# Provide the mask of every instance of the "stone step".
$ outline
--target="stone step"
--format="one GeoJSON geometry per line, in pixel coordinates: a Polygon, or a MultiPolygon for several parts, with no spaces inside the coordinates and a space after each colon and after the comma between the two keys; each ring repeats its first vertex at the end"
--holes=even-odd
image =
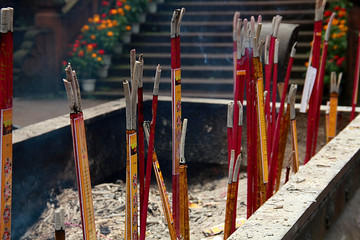
{"type": "MultiPolygon", "coordinates": [[[[214,54],[192,53],[185,53],[181,55],[181,61],[182,65],[218,65],[216,66],[231,65],[232,67],[232,54],[214,54]]],[[[170,53],[144,53],[144,60],[145,64],[150,64],[154,65],[159,64],[164,65],[168,65],[171,61],[170,53]]],[[[129,54],[125,54],[115,58],[113,62],[116,63],[121,63],[128,62],[129,58],[129,54]]]]}
{"type": "Polygon", "coordinates": [[[140,33],[132,35],[132,43],[122,45],[124,54],[117,56],[113,56],[112,66],[109,70],[109,78],[97,82],[97,90],[93,95],[111,98],[123,97],[122,82],[124,78],[129,78],[129,51],[134,48],[139,53],[144,53],[144,92],[151,94],[156,64],[162,64],[162,75],[160,86],[161,95],[169,96],[171,87],[170,80],[170,22],[172,13],[175,8],[185,7],[186,11],[181,26],[181,53],[182,75],[182,96],[221,98],[233,98],[232,22],[234,11],[240,11],[242,19],[261,14],[264,22],[270,22],[273,16],[279,14],[283,16],[283,23],[300,24],[297,51],[291,75],[290,83],[298,84],[301,93],[306,69],[305,64],[308,59],[313,35],[314,13],[314,0],[241,1],[217,1],[213,0],[183,1],[168,0],[158,5],[157,13],[147,14],[146,22],[140,25],[140,33]]]}
{"type": "Polygon", "coordinates": [[[242,10],[251,11],[257,11],[272,9],[270,10],[275,10],[279,9],[284,10],[293,10],[300,9],[298,10],[307,9],[314,9],[315,2],[312,0],[282,0],[278,1],[201,1],[203,2],[195,1],[179,1],[171,3],[167,3],[159,4],[157,8],[158,12],[172,12],[174,9],[184,7],[186,8],[187,12],[204,11],[244,11],[242,10]]]}
{"type": "MultiPolygon", "coordinates": [[[[204,53],[208,54],[221,53],[232,53],[232,42],[220,43],[200,43],[194,42],[196,43],[181,43],[181,53],[204,53]]],[[[131,49],[135,48],[137,52],[146,53],[170,53],[170,42],[165,43],[132,43],[124,45],[124,52],[130,52],[131,49]]],[[[297,52],[308,51],[307,49],[310,48],[310,43],[304,43],[300,42],[297,46],[297,52]]]]}
{"type": "MultiPolygon", "coordinates": [[[[221,79],[225,78],[232,79],[233,77],[233,68],[230,64],[226,66],[211,66],[207,65],[203,66],[191,65],[186,65],[181,67],[181,73],[182,79],[202,78],[207,79],[221,79]]],[[[118,65],[110,68],[109,71],[109,76],[129,79],[129,65],[118,65]]],[[[155,73],[155,69],[156,65],[144,64],[144,77],[152,78],[155,73]]],[[[306,67],[304,65],[300,66],[296,66],[294,65],[292,69],[292,75],[290,76],[297,77],[302,77],[302,74],[306,71],[306,67]]],[[[170,67],[169,65],[161,65],[162,71],[161,76],[165,78],[170,78],[171,74],[170,67]]]]}
{"type": "MultiPolygon", "coordinates": [[[[182,22],[181,27],[181,33],[190,32],[211,32],[215,33],[222,32],[232,33],[233,25],[232,21],[190,21],[186,22],[182,22]]],[[[166,21],[162,22],[148,22],[141,24],[140,28],[140,32],[161,32],[170,33],[170,21],[166,21]]],[[[310,19],[293,19],[295,20],[287,19],[283,19],[282,23],[300,24],[300,30],[308,30],[313,28],[314,20],[310,19]]],[[[263,22],[271,22],[271,20],[263,22]]]]}
{"type": "MultiPolygon", "coordinates": [[[[314,10],[312,9],[282,10],[280,11],[276,9],[272,10],[250,10],[246,9],[240,12],[240,16],[242,19],[249,18],[254,15],[257,19],[257,15],[261,15],[264,20],[270,20],[274,16],[278,14],[282,15],[284,19],[314,19],[314,10]]],[[[232,21],[234,13],[233,11],[187,11],[186,14],[182,20],[182,23],[190,21],[232,21]]],[[[171,17],[171,13],[167,12],[161,12],[154,14],[147,14],[146,21],[151,22],[169,22],[171,17]]]]}

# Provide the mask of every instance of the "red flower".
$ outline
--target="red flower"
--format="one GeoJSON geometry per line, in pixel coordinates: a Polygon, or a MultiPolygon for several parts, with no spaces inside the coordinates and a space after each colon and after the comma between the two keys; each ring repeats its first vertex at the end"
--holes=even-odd
{"type": "Polygon", "coordinates": [[[104,50],[102,49],[101,49],[97,52],[101,55],[105,54],[104,53],[104,50]]]}
{"type": "Polygon", "coordinates": [[[75,43],[78,44],[81,42],[79,40],[75,40],[75,43]]]}
{"type": "Polygon", "coordinates": [[[106,18],[106,14],[104,12],[102,15],[101,13],[101,18],[106,18]]]}
{"type": "Polygon", "coordinates": [[[78,51],[76,50],[78,49],[74,47],[72,50],[74,52],[78,51]]]}
{"type": "Polygon", "coordinates": [[[104,6],[108,6],[109,4],[109,2],[107,1],[103,1],[102,4],[104,6]]]}
{"type": "Polygon", "coordinates": [[[342,8],[339,6],[337,6],[333,9],[336,11],[340,10],[342,8]]]}
{"type": "Polygon", "coordinates": [[[96,43],[92,43],[93,48],[97,48],[97,44],[96,43]]]}
{"type": "Polygon", "coordinates": [[[80,39],[83,39],[83,35],[80,35],[76,38],[80,39]]]}
{"type": "Polygon", "coordinates": [[[336,60],[338,60],[340,58],[339,55],[335,55],[334,58],[336,60]]]}
{"type": "Polygon", "coordinates": [[[83,57],[84,55],[84,51],[82,50],[80,51],[79,51],[78,55],[79,57],[83,57]]]}
{"type": "Polygon", "coordinates": [[[116,4],[118,7],[122,7],[123,3],[121,1],[117,1],[116,4]]]}
{"type": "Polygon", "coordinates": [[[336,61],[336,64],[339,68],[341,66],[345,59],[345,57],[342,57],[336,61]]]}
{"type": "Polygon", "coordinates": [[[67,65],[67,61],[65,60],[63,60],[62,63],[63,66],[66,66],[67,65]]]}
{"type": "Polygon", "coordinates": [[[327,10],[324,12],[324,16],[327,17],[331,16],[332,12],[331,14],[331,11],[327,10]]]}
{"type": "Polygon", "coordinates": [[[341,11],[346,11],[346,8],[341,8],[341,11]]]}
{"type": "Polygon", "coordinates": [[[88,43],[85,41],[80,42],[84,45],[86,45],[88,43]]]}

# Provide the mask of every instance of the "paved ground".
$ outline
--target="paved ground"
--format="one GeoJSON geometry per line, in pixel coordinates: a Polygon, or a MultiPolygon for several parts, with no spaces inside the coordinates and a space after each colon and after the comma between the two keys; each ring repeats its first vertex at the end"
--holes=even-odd
{"type": "MultiPolygon", "coordinates": [[[[43,99],[30,99],[14,98],[13,107],[13,121],[15,126],[19,127],[23,127],[42,121],[69,113],[69,109],[67,99],[49,99],[51,100],[43,99]]],[[[82,99],[83,109],[91,107],[107,102],[107,100],[98,100],[82,99]]]]}

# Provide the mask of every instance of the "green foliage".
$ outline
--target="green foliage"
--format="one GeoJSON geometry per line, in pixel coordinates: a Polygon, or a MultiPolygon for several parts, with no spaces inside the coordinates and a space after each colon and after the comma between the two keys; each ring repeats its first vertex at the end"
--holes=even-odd
{"type": "Polygon", "coordinates": [[[322,37],[324,38],[328,23],[330,19],[332,12],[337,13],[331,25],[330,38],[328,44],[328,52],[326,68],[324,79],[325,84],[329,84],[330,80],[330,75],[333,70],[337,73],[341,72],[345,73],[346,61],[347,37],[348,26],[347,25],[347,10],[353,5],[347,0],[340,0],[336,2],[330,2],[327,7],[324,13],[324,24],[322,37]]]}

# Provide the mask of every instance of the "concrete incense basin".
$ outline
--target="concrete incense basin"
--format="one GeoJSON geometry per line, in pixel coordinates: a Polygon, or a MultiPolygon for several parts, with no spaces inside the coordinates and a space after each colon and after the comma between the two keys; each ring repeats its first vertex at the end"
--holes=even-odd
{"type": "MultiPolygon", "coordinates": [[[[25,127],[14,131],[13,136],[13,152],[14,156],[13,169],[13,192],[12,231],[14,239],[18,239],[37,220],[52,195],[58,194],[62,188],[76,187],[76,180],[69,115],[59,117],[25,127]]],[[[92,185],[125,178],[126,151],[125,142],[125,103],[124,98],[84,110],[85,125],[92,185]]],[[[183,98],[182,105],[182,116],[189,119],[185,151],[185,156],[188,163],[206,166],[208,164],[227,164],[227,135],[226,126],[227,104],[230,100],[197,99],[183,98]]],[[[171,97],[160,97],[158,109],[155,142],[155,147],[165,179],[171,177],[171,97]]],[[[304,154],[306,129],[306,115],[299,115],[298,120],[299,156],[302,162],[304,154]]],[[[145,120],[151,120],[151,102],[149,97],[145,97],[144,108],[145,120]]],[[[243,153],[243,171],[246,164],[246,124],[244,126],[242,145],[243,153]]],[[[339,113],[338,122],[342,129],[348,121],[349,113],[339,113]]],[[[323,131],[321,126],[318,147],[324,146],[324,138],[321,133],[323,131]]],[[[203,168],[199,167],[193,168],[189,167],[188,171],[190,175],[203,168]]],[[[246,107],[243,111],[246,115],[246,107]]],[[[285,156],[290,156],[288,152],[285,156]]]]}

